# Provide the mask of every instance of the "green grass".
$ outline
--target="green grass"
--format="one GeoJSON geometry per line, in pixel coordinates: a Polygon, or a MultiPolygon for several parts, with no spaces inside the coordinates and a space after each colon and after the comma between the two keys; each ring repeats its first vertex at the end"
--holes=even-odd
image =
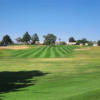
{"type": "Polygon", "coordinates": [[[55,58],[60,57],[58,58],[66,56],[71,52],[72,52],[73,49],[78,48],[78,46],[65,46],[61,45],[63,46],[60,45],[59,46],[53,47],[49,47],[45,46],[41,47],[31,48],[24,50],[17,50],[14,52],[12,52],[11,56],[14,57],[21,57],[24,58],[22,57],[27,58],[55,58]]]}
{"type": "Polygon", "coordinates": [[[33,49],[32,48],[24,50],[0,50],[0,99],[5,100],[99,100],[100,98],[100,51],[100,47],[91,47],[89,50],[77,51],[72,50],[77,47],[67,46],[58,46],[56,47],[37,47],[33,49]],[[22,55],[18,57],[19,53],[17,52],[23,52],[19,54],[22,55]],[[64,55],[64,56],[66,58],[60,57],[64,55]],[[15,54],[16,56],[13,55],[15,54]],[[14,56],[9,56],[12,55],[14,56]],[[69,55],[70,57],[67,56],[69,55]]]}

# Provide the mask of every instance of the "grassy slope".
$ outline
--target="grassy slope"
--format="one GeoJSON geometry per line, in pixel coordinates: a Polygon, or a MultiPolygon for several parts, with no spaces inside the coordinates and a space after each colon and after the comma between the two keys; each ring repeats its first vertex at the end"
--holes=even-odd
{"type": "MultiPolygon", "coordinates": [[[[11,59],[4,58],[0,59],[0,70],[1,72],[5,71],[10,73],[11,71],[15,73],[15,72],[24,71],[33,71],[35,70],[40,71],[43,73],[49,73],[42,76],[34,76],[33,78],[29,78],[28,81],[30,80],[34,80],[31,82],[27,82],[35,84],[31,86],[27,86],[23,88],[18,88],[19,91],[12,92],[12,85],[10,90],[7,94],[4,90],[3,92],[5,92],[0,96],[4,96],[3,99],[4,100],[99,100],[100,98],[100,87],[99,89],[100,81],[100,47],[93,47],[89,50],[83,51],[74,51],[73,56],[74,57],[66,58],[41,58],[33,59],[13,58],[9,58],[11,59]]],[[[11,78],[11,80],[21,80],[17,77],[12,75],[11,77],[8,73],[8,82],[11,78]]],[[[50,50],[52,53],[53,54],[50,54],[46,52],[48,54],[47,57],[48,57],[51,55],[53,57],[55,56],[57,52],[55,53],[53,52],[57,51],[52,49],[56,49],[55,48],[51,48],[50,50]]],[[[21,74],[20,76],[28,77],[27,75],[21,74]]],[[[1,84],[0,87],[5,87],[5,84],[1,84]]],[[[44,56],[43,54],[40,56],[46,57],[46,55],[44,51],[44,56]]],[[[0,83],[2,81],[4,81],[4,79],[0,79],[0,83]]],[[[60,51],[60,48],[56,48],[58,50],[60,51]]],[[[62,47],[65,48],[67,47],[62,47]]]]}

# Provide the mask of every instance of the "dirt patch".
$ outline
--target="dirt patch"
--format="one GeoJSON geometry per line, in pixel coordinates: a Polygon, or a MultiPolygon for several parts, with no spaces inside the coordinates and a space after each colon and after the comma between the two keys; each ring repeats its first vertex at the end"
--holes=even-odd
{"type": "Polygon", "coordinates": [[[26,46],[0,46],[0,49],[12,49],[16,50],[21,49],[26,49],[30,47],[26,46]]]}
{"type": "Polygon", "coordinates": [[[90,48],[85,48],[87,49],[74,49],[75,51],[82,50],[90,50],[90,48]]]}

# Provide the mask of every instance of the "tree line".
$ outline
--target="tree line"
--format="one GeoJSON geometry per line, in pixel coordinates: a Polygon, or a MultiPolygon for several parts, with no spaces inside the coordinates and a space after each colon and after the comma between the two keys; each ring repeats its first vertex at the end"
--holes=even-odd
{"type": "MultiPolygon", "coordinates": [[[[38,37],[37,33],[36,33],[31,36],[30,35],[27,31],[23,36],[22,38],[20,37],[16,38],[15,40],[20,43],[21,42],[22,43],[29,44],[30,39],[31,40],[31,44],[35,44],[37,40],[38,41],[39,41],[39,37],[38,37]]],[[[53,34],[48,33],[47,35],[43,35],[44,40],[44,44],[51,46],[49,45],[54,44],[57,38],[57,37],[53,34]]],[[[2,44],[13,44],[13,42],[9,35],[5,35],[2,40],[1,43],[2,44]]]]}
{"type": "Polygon", "coordinates": [[[37,34],[36,33],[31,36],[30,36],[28,32],[26,32],[21,39],[21,37],[16,38],[15,40],[20,43],[21,42],[25,42],[23,43],[28,44],[29,41],[32,40],[32,44],[35,44],[36,41],[39,41],[39,38],[37,34]]]}
{"type": "MultiPolygon", "coordinates": [[[[93,41],[89,41],[85,38],[83,38],[79,40],[76,41],[74,38],[75,37],[70,37],[69,40],[69,42],[76,42],[76,45],[80,45],[81,44],[85,45],[87,42],[89,46],[92,46],[93,45],[93,41]]],[[[99,47],[100,45],[100,41],[99,39],[97,43],[98,45],[99,47]]]]}
{"type": "MultiPolygon", "coordinates": [[[[36,33],[31,36],[30,35],[27,31],[26,34],[25,32],[22,38],[20,37],[16,38],[15,40],[20,43],[20,42],[23,43],[28,44],[31,39],[31,44],[35,44],[37,40],[38,41],[39,41],[39,37],[38,37],[37,33],[36,33]]],[[[50,45],[48,46],[55,44],[57,38],[54,34],[48,33],[47,35],[43,35],[44,41],[45,42],[42,44],[46,45],[50,45]]],[[[69,42],[76,42],[76,45],[79,45],[81,42],[84,46],[86,42],[87,44],[88,42],[88,45],[92,46],[93,44],[93,42],[92,41],[88,41],[86,38],[80,39],[82,40],[77,40],[77,41],[73,38],[75,37],[70,37],[69,40],[69,42]]],[[[10,37],[9,35],[5,35],[2,40],[0,44],[14,44],[14,43],[10,37]]],[[[67,44],[63,41],[60,41],[61,40],[59,37],[59,42],[61,44],[67,44]]],[[[99,39],[98,44],[100,47],[100,41],[99,39]]]]}

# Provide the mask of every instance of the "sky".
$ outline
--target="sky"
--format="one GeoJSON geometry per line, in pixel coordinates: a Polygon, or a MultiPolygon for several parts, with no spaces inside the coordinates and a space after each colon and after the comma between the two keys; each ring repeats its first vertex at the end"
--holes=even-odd
{"type": "Polygon", "coordinates": [[[10,36],[13,41],[15,41],[15,39],[19,37],[23,37],[23,36],[27,30],[31,36],[36,33],[39,36],[40,42],[43,42],[43,35],[45,35],[49,33],[53,33],[56,37],[57,35],[57,41],[58,41],[60,37],[61,41],[68,41],[70,37],[74,37],[75,41],[76,40],[84,38],[87,38],[87,40],[92,41],[96,41],[100,40],[100,0],[0,0],[0,41],[2,40],[3,36],[8,35],[10,36]]]}

